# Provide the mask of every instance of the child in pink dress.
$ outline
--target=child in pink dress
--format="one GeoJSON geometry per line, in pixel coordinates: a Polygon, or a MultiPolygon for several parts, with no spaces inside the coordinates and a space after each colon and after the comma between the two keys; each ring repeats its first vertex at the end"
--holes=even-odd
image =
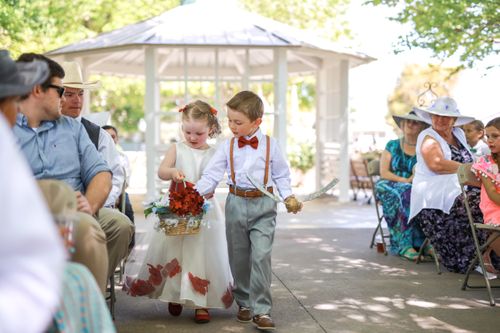
{"type": "MultiPolygon", "coordinates": [[[[488,146],[491,151],[491,155],[485,155],[479,158],[472,166],[472,171],[482,180],[480,203],[480,208],[483,214],[485,224],[500,225],[500,175],[499,171],[500,153],[500,116],[490,121],[485,128],[488,146]]],[[[491,251],[494,251],[496,255],[500,255],[500,238],[495,239],[483,255],[486,270],[491,273],[500,273],[493,266],[491,262],[491,251]]]]}

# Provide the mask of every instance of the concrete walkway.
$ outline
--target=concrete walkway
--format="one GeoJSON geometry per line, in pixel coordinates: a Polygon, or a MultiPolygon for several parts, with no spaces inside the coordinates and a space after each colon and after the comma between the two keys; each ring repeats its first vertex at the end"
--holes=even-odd
{"type": "MultiPolygon", "coordinates": [[[[445,272],[438,276],[433,263],[416,264],[393,256],[385,256],[368,247],[372,231],[375,226],[375,211],[373,206],[354,202],[342,205],[327,197],[307,204],[303,212],[297,215],[279,213],[273,256],[273,281],[272,288],[274,303],[272,315],[277,326],[276,332],[297,333],[308,332],[315,333],[334,332],[343,333],[366,332],[430,332],[477,333],[500,332],[500,306],[489,307],[486,290],[461,290],[462,275],[445,272]]],[[[145,298],[133,298],[117,291],[116,324],[119,333],[156,332],[258,332],[252,324],[242,324],[235,321],[236,306],[228,310],[211,310],[212,320],[209,324],[198,325],[193,322],[193,311],[186,308],[180,317],[169,317],[165,303],[145,298]]],[[[496,301],[500,304],[500,290],[495,290],[496,301]]],[[[143,218],[138,220],[138,227],[145,222],[143,218]]],[[[477,273],[473,281],[481,282],[477,273]]]]}

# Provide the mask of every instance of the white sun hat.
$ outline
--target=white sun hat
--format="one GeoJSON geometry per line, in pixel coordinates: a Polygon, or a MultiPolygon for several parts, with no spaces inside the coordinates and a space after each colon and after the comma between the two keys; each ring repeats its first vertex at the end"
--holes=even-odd
{"type": "Polygon", "coordinates": [[[81,89],[96,89],[101,86],[99,81],[87,82],[83,81],[83,77],[82,72],[80,65],[76,62],[62,62],[62,66],[65,72],[65,76],[63,80],[63,86],[65,87],[81,89]]]}
{"type": "Polygon", "coordinates": [[[455,117],[457,118],[453,126],[460,126],[468,123],[476,119],[474,117],[466,116],[461,114],[458,109],[457,104],[453,98],[449,97],[439,97],[429,108],[422,108],[414,107],[413,109],[419,117],[423,119],[428,124],[432,125],[431,115],[436,115],[448,117],[455,117]]]}

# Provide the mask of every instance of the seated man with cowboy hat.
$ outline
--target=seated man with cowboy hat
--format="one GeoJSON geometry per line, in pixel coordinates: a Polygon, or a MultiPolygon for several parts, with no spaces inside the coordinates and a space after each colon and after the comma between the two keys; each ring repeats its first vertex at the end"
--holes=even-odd
{"type": "Polygon", "coordinates": [[[81,116],[83,104],[84,90],[96,89],[100,87],[100,82],[87,82],[83,80],[82,70],[77,62],[63,62],[62,66],[65,72],[65,77],[63,81],[63,85],[65,89],[64,98],[61,103],[61,111],[63,115],[73,118],[81,122],[93,144],[112,171],[112,188],[104,204],[104,206],[99,212],[99,221],[106,234],[108,241],[108,250],[110,253],[110,275],[120,262],[128,253],[129,246],[133,237],[133,225],[129,218],[116,209],[115,205],[121,195],[123,184],[125,180],[124,170],[121,166],[119,153],[111,136],[102,128],[81,116]],[[109,249],[110,241],[117,244],[119,248],[116,252],[109,249]],[[132,235],[129,237],[128,233],[121,232],[120,230],[132,228],[132,235]]]}

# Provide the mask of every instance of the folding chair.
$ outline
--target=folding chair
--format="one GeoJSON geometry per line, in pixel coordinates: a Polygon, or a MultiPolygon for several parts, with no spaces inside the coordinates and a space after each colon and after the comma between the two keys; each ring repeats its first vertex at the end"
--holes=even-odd
{"type": "Polygon", "coordinates": [[[465,185],[477,186],[481,186],[481,182],[477,180],[471,169],[471,164],[460,165],[457,171],[458,178],[464,199],[467,214],[472,234],[475,247],[476,255],[469,265],[464,281],[462,285],[462,290],[466,290],[466,288],[487,288],[489,296],[490,304],[491,306],[495,306],[495,301],[492,294],[492,288],[498,288],[499,286],[491,286],[489,280],[486,275],[486,270],[482,256],[484,252],[493,241],[500,236],[500,227],[478,223],[474,223],[467,195],[464,189],[465,185]],[[484,273],[483,276],[485,282],[485,286],[472,286],[468,284],[468,281],[471,273],[476,266],[478,261],[481,268],[484,273]],[[483,230],[495,234],[495,237],[488,240],[484,245],[480,246],[477,235],[477,230],[483,230]]]}
{"type": "Polygon", "coordinates": [[[112,319],[115,320],[115,308],[116,296],[115,289],[114,274],[109,278],[109,282],[106,291],[108,294],[105,299],[108,304],[109,309],[112,319]]]}
{"type": "Polygon", "coordinates": [[[382,226],[382,222],[384,218],[383,212],[381,210],[381,203],[379,199],[375,190],[375,182],[379,179],[380,175],[380,161],[378,159],[367,162],[365,159],[364,162],[367,174],[368,175],[372,190],[372,195],[374,199],[375,206],[377,217],[377,226],[373,232],[372,239],[370,244],[370,248],[373,248],[377,233],[379,231],[382,242],[384,246],[384,254],[387,255],[387,247],[385,239],[390,237],[390,235],[384,233],[382,226]]]}
{"type": "Polygon", "coordinates": [[[371,184],[367,173],[365,164],[365,160],[360,157],[358,158],[350,158],[350,165],[351,169],[350,182],[351,188],[353,191],[353,200],[357,202],[358,193],[363,192],[365,196],[365,199],[368,204],[371,203],[371,196],[368,195],[367,189],[371,189],[371,184]]]}

